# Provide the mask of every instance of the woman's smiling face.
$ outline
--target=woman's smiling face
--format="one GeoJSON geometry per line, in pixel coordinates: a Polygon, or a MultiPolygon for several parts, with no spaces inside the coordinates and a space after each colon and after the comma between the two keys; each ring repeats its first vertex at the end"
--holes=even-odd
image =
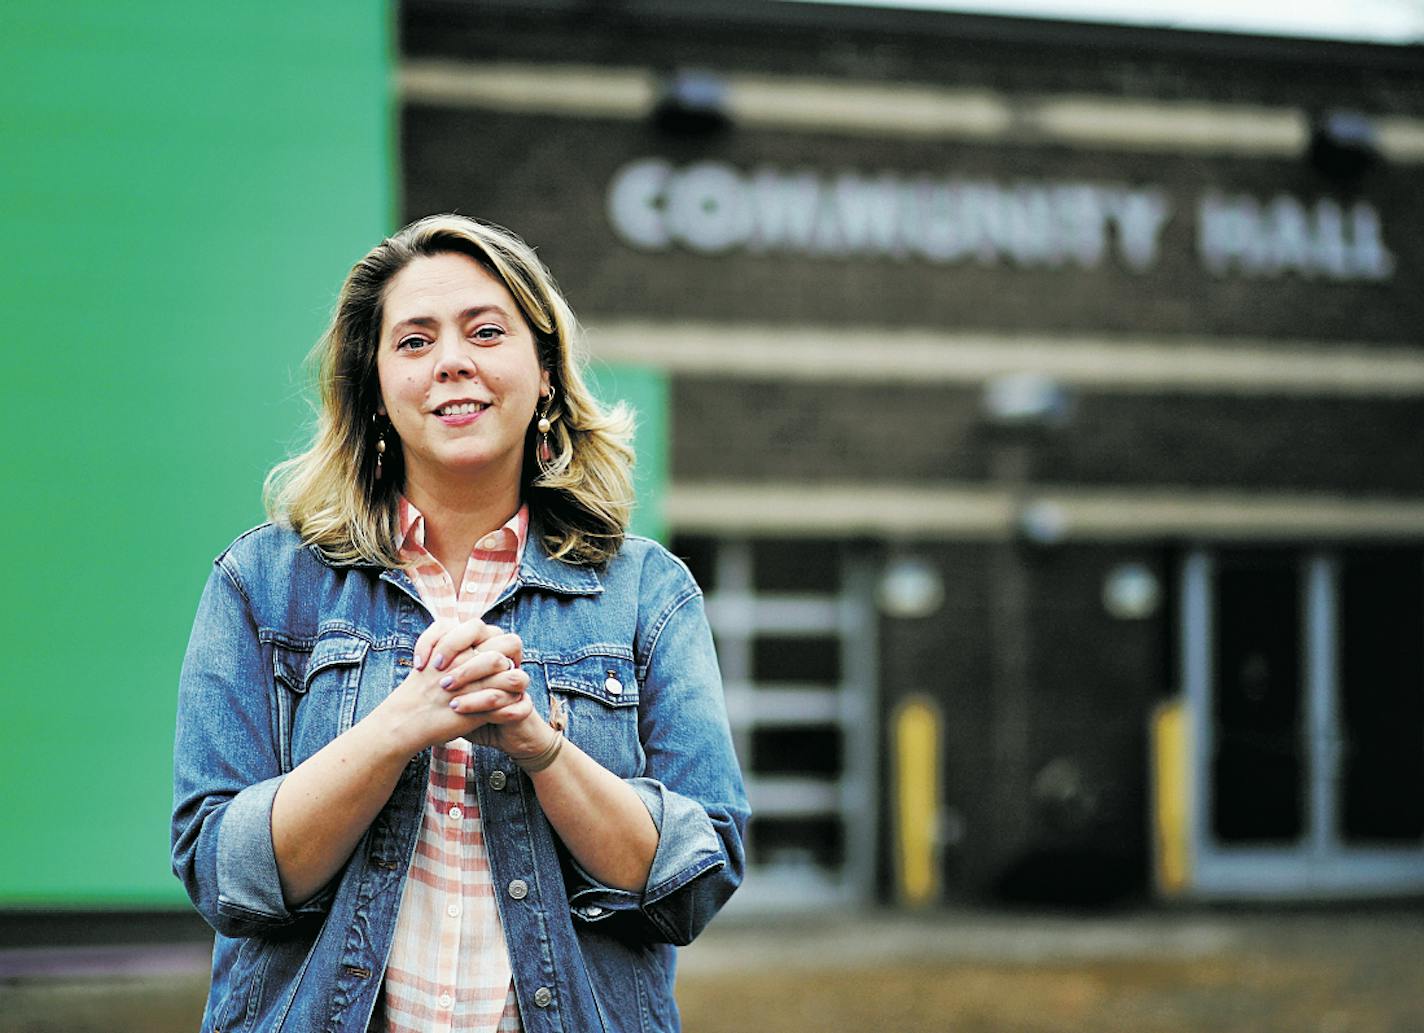
{"type": "Polygon", "coordinates": [[[400,440],[408,482],[432,486],[453,480],[468,485],[472,477],[493,490],[519,489],[526,436],[540,396],[548,391],[549,375],[539,365],[536,341],[513,297],[500,281],[470,256],[453,252],[415,258],[392,279],[385,291],[377,364],[382,407],[400,440]]]}

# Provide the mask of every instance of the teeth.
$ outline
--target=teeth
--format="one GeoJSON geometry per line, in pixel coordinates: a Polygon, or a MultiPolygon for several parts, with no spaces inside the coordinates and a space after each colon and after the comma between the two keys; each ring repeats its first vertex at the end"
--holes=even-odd
{"type": "Polygon", "coordinates": [[[471,414],[486,407],[480,403],[469,402],[442,407],[436,411],[441,415],[460,415],[471,414]]]}

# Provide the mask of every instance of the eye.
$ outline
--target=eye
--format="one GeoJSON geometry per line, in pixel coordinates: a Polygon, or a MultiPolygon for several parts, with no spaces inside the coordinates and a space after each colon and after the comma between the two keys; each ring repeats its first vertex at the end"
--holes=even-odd
{"type": "Polygon", "coordinates": [[[474,330],[470,337],[480,343],[493,343],[502,339],[505,335],[505,330],[497,324],[482,324],[474,330]]]}
{"type": "Polygon", "coordinates": [[[412,335],[399,339],[394,346],[397,351],[404,350],[417,350],[429,344],[430,343],[428,339],[419,335],[412,335]]]}

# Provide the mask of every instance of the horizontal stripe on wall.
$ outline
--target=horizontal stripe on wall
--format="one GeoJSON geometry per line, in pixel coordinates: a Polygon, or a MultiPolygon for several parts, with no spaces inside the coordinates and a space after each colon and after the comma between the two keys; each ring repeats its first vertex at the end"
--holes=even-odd
{"type": "Polygon", "coordinates": [[[1238,393],[1267,395],[1415,397],[1424,394],[1424,351],[1397,347],[1219,338],[1156,338],[1122,339],[902,331],[870,327],[786,327],[632,321],[590,318],[586,335],[590,352],[598,360],[647,365],[672,373],[820,381],[979,384],[994,376],[1036,373],[1069,385],[1112,391],[1155,393],[1238,393]]]}
{"type": "Polygon", "coordinates": [[[1042,486],[1025,495],[1020,505],[1008,488],[978,485],[929,488],[872,484],[752,486],[730,483],[674,483],[664,502],[666,521],[675,532],[717,534],[927,536],[967,539],[1001,539],[1030,524],[1063,541],[1136,541],[1167,538],[1200,541],[1333,541],[1424,540],[1424,499],[1369,499],[1314,495],[1061,488],[1042,486]]]}
{"type": "MultiPolygon", "coordinates": [[[[1177,153],[1297,158],[1309,140],[1310,118],[1304,109],[1202,102],[1161,101],[1095,96],[1014,97],[988,89],[841,81],[727,72],[726,108],[734,123],[751,128],[846,133],[857,135],[1008,140],[1177,153]]],[[[623,119],[647,118],[658,96],[658,75],[648,68],[558,64],[480,64],[418,58],[404,62],[398,72],[398,93],[403,101],[436,106],[475,107],[518,112],[623,119]]],[[[1377,123],[1379,148],[1387,160],[1424,163],[1424,120],[1388,115],[1377,123]]]]}

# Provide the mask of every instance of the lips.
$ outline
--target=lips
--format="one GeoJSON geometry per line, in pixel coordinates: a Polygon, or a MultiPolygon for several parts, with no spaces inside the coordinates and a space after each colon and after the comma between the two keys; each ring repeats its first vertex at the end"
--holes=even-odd
{"type": "Polygon", "coordinates": [[[488,403],[472,401],[458,401],[445,404],[434,410],[436,415],[442,417],[450,417],[472,415],[488,408],[488,403]]]}

